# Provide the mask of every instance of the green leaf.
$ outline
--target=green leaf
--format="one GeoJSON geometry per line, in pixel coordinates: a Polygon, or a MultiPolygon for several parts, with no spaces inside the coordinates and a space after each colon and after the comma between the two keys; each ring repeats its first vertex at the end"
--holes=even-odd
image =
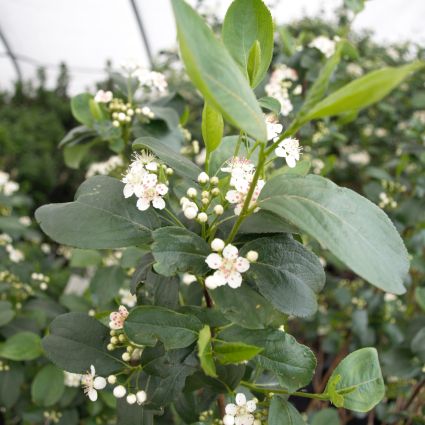
{"type": "Polygon", "coordinates": [[[170,276],[174,275],[178,272],[190,272],[194,274],[202,274],[208,270],[205,260],[206,256],[210,253],[209,247],[205,240],[196,234],[184,228],[172,226],[158,229],[152,233],[154,242],[151,248],[155,261],[154,268],[156,272],[165,276],[170,276]]]}
{"type": "Polygon", "coordinates": [[[142,245],[149,242],[151,237],[151,229],[159,226],[159,221],[152,209],[142,212],[137,209],[135,198],[125,199],[123,193],[123,183],[116,179],[106,176],[94,176],[83,183],[78,190],[74,202],[44,205],[37,210],[35,216],[43,231],[54,240],[60,243],[80,248],[104,249],[109,248],[116,248],[135,245],[142,245]]]}
{"type": "Polygon", "coordinates": [[[154,425],[154,416],[153,412],[137,404],[131,405],[128,404],[125,398],[117,400],[117,424],[124,425],[154,425]]]}
{"type": "Polygon", "coordinates": [[[65,146],[63,151],[65,164],[70,168],[78,169],[81,162],[87,154],[91,147],[93,143],[87,143],[85,144],[69,145],[65,146]]]}
{"type": "Polygon", "coordinates": [[[93,98],[92,94],[87,93],[83,93],[73,97],[71,100],[71,109],[72,113],[76,120],[88,127],[92,127],[94,120],[90,108],[90,102],[93,98]]]}
{"type": "Polygon", "coordinates": [[[228,10],[225,17],[222,30],[222,38],[227,49],[245,74],[249,75],[249,62],[253,55],[258,57],[255,61],[259,63],[255,67],[256,71],[252,73],[251,86],[255,87],[262,81],[266,74],[270,65],[272,59],[274,42],[273,37],[274,31],[272,18],[269,10],[261,0],[234,0],[228,10]],[[253,49],[256,52],[250,55],[253,49]]]}
{"type": "Polygon", "coordinates": [[[425,362],[425,328],[421,328],[416,334],[413,338],[411,342],[411,349],[414,354],[423,362],[425,362]]]}
{"type": "Polygon", "coordinates": [[[118,266],[114,266],[110,267],[99,267],[96,272],[90,283],[90,289],[94,305],[99,306],[105,306],[117,296],[120,288],[124,286],[126,276],[123,269],[118,266]]]}
{"type": "Polygon", "coordinates": [[[257,76],[260,71],[261,61],[261,49],[260,44],[257,39],[253,44],[250,50],[248,58],[247,68],[248,78],[251,86],[254,86],[257,76]]]}
{"type": "Polygon", "coordinates": [[[394,226],[382,210],[366,199],[351,190],[339,187],[330,181],[320,176],[310,175],[306,177],[290,176],[279,176],[272,179],[266,184],[260,195],[261,208],[273,212],[317,240],[356,273],[374,285],[384,290],[400,294],[405,292],[403,280],[407,273],[409,266],[406,250],[400,237],[394,226]]]}
{"type": "Polygon", "coordinates": [[[198,350],[198,354],[202,369],[207,376],[217,377],[216,369],[214,361],[212,352],[211,337],[211,331],[209,326],[205,325],[199,333],[199,337],[197,342],[198,350]]]}
{"type": "Polygon", "coordinates": [[[7,301],[0,301],[0,326],[2,326],[10,322],[15,316],[15,312],[11,303],[7,301]]]}
{"type": "Polygon", "coordinates": [[[257,355],[263,351],[263,348],[239,342],[234,342],[216,341],[214,345],[214,354],[217,359],[220,363],[224,365],[234,363],[238,363],[250,360],[257,355]]]}
{"type": "Polygon", "coordinates": [[[339,415],[337,410],[332,408],[328,408],[319,411],[313,415],[311,422],[311,425],[340,425],[339,415]]]}
{"type": "Polygon", "coordinates": [[[365,0],[344,0],[344,5],[356,14],[360,12],[364,9],[365,5],[365,0]]]}
{"type": "Polygon", "coordinates": [[[52,406],[61,398],[65,389],[64,380],[64,372],[53,365],[49,364],[38,371],[31,386],[31,396],[34,403],[39,406],[52,406]]]}
{"type": "Polygon", "coordinates": [[[0,344],[0,357],[15,361],[33,360],[39,357],[43,354],[43,350],[41,346],[41,338],[36,334],[31,332],[24,331],[15,334],[6,340],[4,343],[0,344]]]}
{"type": "Polygon", "coordinates": [[[222,115],[216,109],[205,102],[202,114],[202,135],[207,152],[210,153],[214,151],[220,144],[223,136],[223,132],[224,126],[222,115]]]}
{"type": "Polygon", "coordinates": [[[0,406],[4,407],[7,409],[11,408],[18,400],[21,395],[21,386],[24,382],[24,368],[19,364],[13,363],[9,365],[9,370],[3,370],[0,374],[0,406]]]}
{"type": "Polygon", "coordinates": [[[344,399],[343,395],[339,394],[338,390],[336,388],[337,384],[341,381],[341,375],[337,374],[339,375],[332,375],[328,382],[326,392],[328,395],[330,400],[334,406],[338,408],[342,408],[344,405],[344,399]]]}
{"type": "Polygon", "coordinates": [[[256,98],[247,81],[227,50],[197,13],[183,0],[172,0],[181,55],[188,74],[193,83],[202,94],[207,102],[220,111],[225,119],[235,126],[258,140],[265,141],[267,137],[265,122],[256,98]]]}
{"type": "Polygon", "coordinates": [[[290,403],[286,400],[280,397],[275,395],[272,399],[270,405],[268,417],[268,425],[280,425],[284,424],[297,425],[306,425],[306,424],[298,410],[290,403]]]}
{"type": "Polygon", "coordinates": [[[262,108],[270,111],[277,115],[279,115],[281,111],[281,104],[276,98],[268,96],[267,97],[263,97],[257,100],[262,108]]]}
{"type": "Polygon", "coordinates": [[[346,112],[362,109],[381,100],[411,74],[424,67],[425,63],[421,62],[414,62],[409,64],[398,67],[388,67],[373,71],[355,80],[336,91],[314,106],[301,121],[304,123],[311,120],[334,115],[339,115],[346,112]]]}
{"type": "Polygon", "coordinates": [[[102,260],[102,256],[99,252],[95,250],[73,249],[71,255],[70,266],[73,267],[82,267],[82,268],[90,266],[96,266],[100,264],[102,260]]]}
{"type": "Polygon", "coordinates": [[[280,317],[280,313],[277,312],[267,300],[247,285],[243,285],[235,290],[227,286],[219,287],[210,293],[215,305],[223,312],[225,317],[243,327],[251,329],[261,329],[266,327],[271,324],[280,317]],[[251,314],[246,314],[247,310],[251,314]],[[241,310],[241,305],[244,306],[241,310]]]}
{"type": "Polygon", "coordinates": [[[202,329],[202,323],[195,317],[190,315],[178,313],[163,307],[153,306],[141,306],[132,310],[125,322],[124,330],[130,340],[136,344],[152,346],[156,344],[158,339],[163,343],[166,349],[174,349],[186,347],[197,340],[199,331],[202,329]]]}
{"type": "Polygon", "coordinates": [[[415,298],[417,303],[425,313],[425,287],[417,287],[415,291],[415,298]]]}
{"type": "Polygon", "coordinates": [[[220,332],[218,337],[219,339],[234,342],[241,342],[258,347],[264,347],[264,350],[257,355],[254,359],[255,363],[261,368],[272,371],[277,377],[281,386],[291,392],[309,384],[313,376],[316,365],[316,359],[312,351],[307,347],[297,342],[293,336],[279,330],[268,329],[260,330],[249,330],[235,325],[220,332]]]}
{"type": "Polygon", "coordinates": [[[132,146],[133,150],[145,149],[146,148],[153,152],[156,156],[182,176],[190,179],[196,181],[198,176],[202,170],[192,162],[172,149],[161,141],[152,137],[140,137],[134,141],[132,146]]]}
{"type": "Polygon", "coordinates": [[[61,315],[52,321],[50,328],[50,334],[43,338],[43,346],[47,357],[56,365],[60,368],[75,373],[85,373],[93,364],[98,375],[103,376],[107,375],[121,368],[123,363],[108,351],[106,347],[110,340],[109,329],[101,324],[100,322],[84,313],[73,312],[61,315]]]}
{"type": "Polygon", "coordinates": [[[333,372],[324,393],[334,390],[343,397],[343,402],[342,406],[347,409],[359,412],[366,412],[370,410],[382,400],[385,394],[385,387],[380,367],[376,349],[368,347],[360,349],[350,354],[342,360],[333,372]],[[340,379],[336,378],[340,374],[340,379]]]}
{"type": "Polygon", "coordinates": [[[242,256],[251,250],[258,252],[259,257],[257,261],[251,265],[246,275],[249,280],[256,284],[261,294],[278,310],[284,313],[303,317],[313,314],[317,309],[316,295],[323,287],[325,283],[325,273],[318,258],[301,244],[287,235],[259,238],[245,245],[241,251],[242,256]]]}

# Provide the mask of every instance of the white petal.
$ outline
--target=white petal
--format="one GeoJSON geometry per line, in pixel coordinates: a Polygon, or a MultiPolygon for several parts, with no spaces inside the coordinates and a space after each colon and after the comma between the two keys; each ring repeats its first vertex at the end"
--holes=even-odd
{"type": "Polygon", "coordinates": [[[237,405],[240,406],[245,406],[246,404],[246,398],[245,394],[241,393],[237,393],[236,396],[235,400],[237,405]]]}
{"type": "Polygon", "coordinates": [[[286,155],[286,150],[280,146],[278,146],[275,150],[275,152],[276,156],[281,157],[285,157],[286,155]]]}
{"type": "Polygon", "coordinates": [[[296,159],[292,156],[288,156],[287,158],[286,156],[286,161],[287,165],[291,168],[294,168],[296,165],[296,159]]]}
{"type": "Polygon", "coordinates": [[[139,198],[136,205],[139,210],[143,211],[147,210],[150,206],[150,201],[145,198],[139,198]]]}
{"type": "Polygon", "coordinates": [[[97,400],[98,396],[96,389],[92,388],[87,392],[88,398],[93,402],[97,400]]]}
{"type": "Polygon", "coordinates": [[[205,284],[208,289],[212,290],[216,289],[218,285],[217,284],[217,280],[215,276],[213,275],[209,275],[205,280],[205,284]]]}
{"type": "Polygon", "coordinates": [[[143,197],[144,191],[144,189],[142,185],[138,184],[139,185],[134,185],[133,190],[134,188],[134,193],[138,198],[143,197]]]}
{"type": "Polygon", "coordinates": [[[212,253],[208,255],[205,261],[211,269],[215,270],[219,268],[221,266],[222,262],[222,258],[219,254],[215,253],[212,253]]]}
{"type": "Polygon", "coordinates": [[[124,186],[123,193],[125,198],[128,198],[132,196],[134,192],[133,187],[131,184],[127,184],[124,186]]]}
{"type": "Polygon", "coordinates": [[[235,415],[236,415],[238,409],[236,405],[232,403],[226,405],[225,410],[226,414],[234,416],[235,415]]]}
{"type": "Polygon", "coordinates": [[[256,409],[256,402],[253,400],[249,400],[246,404],[247,411],[250,413],[254,412],[256,409]]]}
{"type": "Polygon", "coordinates": [[[242,281],[242,277],[240,273],[238,272],[234,272],[232,273],[231,273],[227,280],[228,285],[232,288],[235,289],[241,286],[242,281]]]}
{"type": "Polygon", "coordinates": [[[96,377],[94,380],[93,386],[96,390],[100,390],[106,387],[107,383],[106,379],[102,377],[96,377]]]}
{"type": "Polygon", "coordinates": [[[159,209],[161,210],[165,208],[165,202],[162,197],[158,196],[153,199],[152,204],[154,208],[159,209]]]}
{"type": "Polygon", "coordinates": [[[241,198],[241,196],[238,191],[234,190],[231,190],[226,193],[225,198],[228,201],[233,204],[236,203],[240,202],[241,198]]]}
{"type": "Polygon", "coordinates": [[[223,249],[222,253],[223,257],[227,259],[236,259],[238,256],[238,249],[233,245],[229,244],[223,249]]]}
{"type": "Polygon", "coordinates": [[[95,369],[94,365],[91,365],[90,367],[90,371],[92,376],[95,376],[95,369]]]}
{"type": "Polygon", "coordinates": [[[235,425],[253,425],[254,423],[254,416],[250,414],[244,414],[246,415],[239,416],[235,418],[235,425]]]}
{"type": "Polygon", "coordinates": [[[158,184],[156,187],[156,191],[158,194],[163,196],[168,193],[168,187],[164,184],[158,184]]]}
{"type": "Polygon", "coordinates": [[[249,269],[250,265],[249,261],[247,259],[239,256],[236,262],[236,270],[241,273],[245,272],[249,269]]]}
{"type": "Polygon", "coordinates": [[[234,416],[232,416],[228,414],[226,414],[223,418],[223,425],[233,425],[235,424],[235,420],[234,416]]]}

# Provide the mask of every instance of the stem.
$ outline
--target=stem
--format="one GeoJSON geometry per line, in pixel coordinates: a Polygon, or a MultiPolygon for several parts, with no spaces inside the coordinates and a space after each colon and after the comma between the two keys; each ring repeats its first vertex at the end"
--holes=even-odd
{"type": "Polygon", "coordinates": [[[291,396],[297,396],[306,398],[315,399],[326,401],[329,400],[329,396],[326,394],[318,394],[303,392],[290,392],[286,390],[280,389],[272,389],[262,388],[254,384],[242,380],[239,384],[256,392],[267,394],[272,393],[279,394],[283,394],[291,396]]]}
{"type": "Polygon", "coordinates": [[[185,227],[181,221],[168,209],[166,208],[164,208],[164,211],[171,217],[175,224],[176,224],[181,227],[185,227]]]}
{"type": "Polygon", "coordinates": [[[260,147],[259,159],[256,170],[247,195],[245,199],[243,207],[241,212],[230,233],[226,241],[226,245],[227,244],[231,243],[236,235],[239,228],[246,216],[249,209],[250,203],[258,181],[261,174],[266,159],[266,155],[264,153],[264,147],[263,143],[260,147]]]}
{"type": "Polygon", "coordinates": [[[242,139],[243,135],[243,133],[244,132],[240,131],[240,134],[238,138],[234,153],[233,152],[233,157],[237,157],[237,156],[239,152],[242,139]]]}

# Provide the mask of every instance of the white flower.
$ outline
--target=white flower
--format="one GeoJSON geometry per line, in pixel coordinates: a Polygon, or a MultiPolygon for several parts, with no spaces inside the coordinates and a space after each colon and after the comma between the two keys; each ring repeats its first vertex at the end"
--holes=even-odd
{"type": "Polygon", "coordinates": [[[123,165],[123,161],[121,157],[117,155],[111,157],[106,161],[102,162],[92,163],[89,167],[86,173],[86,179],[95,175],[107,175],[117,168],[123,165]]]}
{"type": "MultiPolygon", "coordinates": [[[[232,204],[236,204],[234,211],[235,215],[240,215],[247,195],[249,191],[250,185],[252,180],[252,176],[244,180],[242,179],[238,180],[234,186],[236,188],[233,190],[229,190],[225,195],[226,200],[232,204]]],[[[260,178],[257,182],[256,186],[249,204],[250,209],[254,208],[256,204],[261,191],[265,184],[265,181],[260,178]]],[[[256,212],[260,209],[255,207],[254,212],[256,212]]]]}
{"type": "Polygon", "coordinates": [[[153,94],[162,95],[167,93],[168,84],[164,75],[164,74],[146,69],[138,69],[134,74],[138,79],[141,86],[151,91],[153,94]]]}
{"type": "Polygon", "coordinates": [[[22,251],[19,250],[14,248],[12,245],[8,244],[5,248],[8,253],[10,261],[17,263],[18,263],[24,260],[26,258],[25,257],[22,251]]]}
{"type": "Polygon", "coordinates": [[[356,63],[349,63],[346,68],[347,73],[354,77],[359,77],[363,75],[363,70],[361,66],[356,63]]]}
{"type": "Polygon", "coordinates": [[[315,48],[317,49],[325,55],[325,57],[329,58],[330,57],[334,54],[336,45],[335,41],[332,40],[324,36],[319,36],[310,42],[309,47],[315,48]]]}
{"type": "Polygon", "coordinates": [[[27,227],[31,225],[31,218],[27,216],[23,216],[19,218],[19,222],[23,225],[27,227]]]}
{"type": "Polygon", "coordinates": [[[127,309],[122,304],[117,311],[110,314],[110,320],[109,325],[110,329],[115,330],[123,329],[124,323],[129,314],[127,309]]]}
{"type": "Polygon", "coordinates": [[[366,151],[359,151],[361,152],[350,153],[347,158],[350,163],[361,165],[365,165],[369,164],[370,160],[370,156],[368,152],[366,151]]]}
{"type": "Polygon", "coordinates": [[[96,94],[94,98],[95,101],[99,103],[108,103],[112,100],[113,96],[112,92],[110,91],[99,90],[96,94]]]}
{"type": "Polygon", "coordinates": [[[240,179],[240,178],[244,179],[249,176],[253,174],[255,170],[254,164],[248,159],[241,157],[234,157],[226,162],[226,166],[221,168],[221,171],[231,174],[232,180],[240,179]]]}
{"type": "Polygon", "coordinates": [[[0,245],[4,245],[9,244],[12,242],[12,238],[8,234],[4,233],[1,233],[0,236],[0,245]]]}
{"type": "MultiPolygon", "coordinates": [[[[163,198],[168,192],[168,187],[164,184],[161,183],[157,184],[152,184],[150,185],[144,186],[136,205],[139,210],[144,211],[150,207],[151,203],[154,208],[161,210],[165,208],[165,202],[163,198]]],[[[157,175],[151,174],[149,176],[155,176],[157,175]]]]}
{"type": "Polygon", "coordinates": [[[64,372],[64,385],[70,387],[79,387],[81,383],[82,377],[82,375],[80,374],[72,373],[65,371],[64,372]]]}
{"type": "Polygon", "coordinates": [[[236,404],[231,403],[226,405],[225,410],[225,415],[223,418],[223,425],[254,425],[255,421],[254,415],[252,414],[256,409],[256,401],[255,399],[247,401],[245,395],[239,392],[236,396],[236,404]]]}
{"type": "Polygon", "coordinates": [[[238,255],[238,250],[235,246],[228,244],[221,253],[212,253],[208,255],[205,261],[212,270],[216,270],[213,275],[207,277],[205,281],[206,286],[210,289],[215,289],[216,287],[228,284],[232,288],[238,288],[242,282],[242,273],[246,272],[250,266],[249,261],[245,258],[238,255]]]}
{"type": "Polygon", "coordinates": [[[267,140],[270,140],[275,138],[276,137],[282,132],[283,128],[282,124],[278,122],[273,114],[268,114],[270,115],[266,115],[265,119],[267,132],[267,140]]]}
{"type": "Polygon", "coordinates": [[[15,182],[10,180],[10,176],[7,172],[0,171],[0,193],[2,192],[7,196],[9,196],[16,192],[19,188],[19,184],[15,182]]]}
{"type": "Polygon", "coordinates": [[[96,376],[95,369],[93,365],[91,365],[90,370],[82,377],[81,381],[84,388],[84,393],[88,396],[91,401],[96,401],[98,396],[97,394],[97,390],[100,390],[106,387],[107,383],[106,379],[100,376],[96,376]]]}
{"type": "Polygon", "coordinates": [[[296,167],[296,163],[300,158],[300,153],[301,149],[299,146],[299,141],[294,138],[286,138],[280,142],[275,150],[275,154],[279,157],[285,158],[287,165],[292,168],[296,167]]]}
{"type": "Polygon", "coordinates": [[[131,308],[135,306],[137,302],[137,298],[136,295],[131,294],[131,292],[127,289],[122,288],[119,290],[119,294],[121,298],[121,304],[123,304],[131,308]]]}

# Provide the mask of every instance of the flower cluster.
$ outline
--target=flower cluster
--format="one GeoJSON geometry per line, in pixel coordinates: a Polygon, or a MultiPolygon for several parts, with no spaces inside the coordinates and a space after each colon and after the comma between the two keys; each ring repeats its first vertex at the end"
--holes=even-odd
{"type": "Polygon", "coordinates": [[[10,181],[10,176],[9,174],[5,172],[0,170],[0,193],[2,193],[6,196],[10,196],[18,190],[19,190],[19,184],[11,180],[10,181]]]}
{"type": "Polygon", "coordinates": [[[230,244],[226,245],[223,240],[216,238],[211,242],[211,247],[214,252],[208,255],[205,261],[211,269],[216,271],[205,279],[205,285],[210,289],[214,289],[220,286],[227,285],[235,289],[241,286],[242,280],[242,273],[246,272],[250,267],[250,262],[255,262],[258,258],[258,253],[254,251],[248,252],[246,258],[239,255],[238,249],[234,246],[230,244]]]}
{"type": "Polygon", "coordinates": [[[137,208],[142,211],[147,210],[151,205],[155,208],[161,210],[165,208],[165,202],[163,198],[168,192],[168,185],[159,181],[161,177],[165,183],[165,175],[170,175],[174,172],[171,168],[167,168],[165,165],[161,166],[156,160],[154,156],[142,151],[141,154],[135,154],[134,158],[122,180],[125,184],[123,192],[125,197],[128,198],[134,194],[138,199],[137,204],[137,208]]]}
{"type": "Polygon", "coordinates": [[[318,36],[310,42],[309,47],[315,48],[317,49],[327,58],[331,57],[334,54],[336,46],[336,40],[332,40],[325,36],[318,36]]]}
{"type": "Polygon", "coordinates": [[[25,257],[22,251],[13,247],[12,243],[12,239],[8,234],[4,233],[3,233],[1,234],[0,235],[0,246],[4,246],[6,251],[8,254],[10,261],[15,262],[13,263],[18,263],[24,260],[26,258],[25,257]]]}
{"type": "Polygon", "coordinates": [[[91,164],[86,173],[86,179],[95,175],[109,175],[113,171],[118,168],[124,165],[122,158],[117,155],[113,155],[108,160],[101,162],[96,162],[91,164]]]}
{"type": "Polygon", "coordinates": [[[300,159],[300,153],[302,149],[299,145],[298,139],[292,138],[284,138],[278,145],[275,150],[276,156],[284,158],[287,164],[290,168],[294,168],[296,166],[296,162],[300,159]]]}
{"type": "Polygon", "coordinates": [[[64,371],[64,385],[68,387],[78,387],[80,386],[83,375],[64,371]]]}
{"type": "Polygon", "coordinates": [[[48,289],[48,285],[50,281],[50,277],[45,275],[41,273],[32,273],[31,275],[31,279],[39,284],[39,288],[44,291],[45,291],[48,289]]]}
{"type": "MultiPolygon", "coordinates": [[[[240,215],[254,177],[255,169],[254,164],[248,159],[238,157],[234,157],[226,163],[225,167],[221,168],[221,171],[231,173],[230,184],[234,189],[232,189],[227,192],[225,197],[228,202],[232,204],[236,204],[234,211],[235,215],[240,215]]],[[[256,212],[260,209],[256,206],[258,198],[262,189],[266,182],[260,178],[257,182],[248,208],[256,212]]]]}
{"type": "Polygon", "coordinates": [[[253,414],[257,407],[257,401],[258,400],[254,399],[247,401],[246,396],[242,393],[237,393],[235,400],[236,404],[230,403],[226,405],[225,410],[225,415],[223,418],[223,425],[260,425],[261,421],[255,418],[253,414]]]}
{"type": "Polygon", "coordinates": [[[94,98],[94,100],[98,103],[108,103],[112,101],[113,97],[113,93],[110,91],[99,90],[96,94],[94,98]]]}
{"type": "MultiPolygon", "coordinates": [[[[269,81],[265,88],[267,95],[275,98],[281,103],[281,114],[284,116],[288,116],[293,109],[293,106],[290,97],[289,91],[294,85],[298,78],[297,72],[293,69],[284,64],[281,64],[276,66],[270,77],[269,81]]],[[[302,85],[297,84],[292,91],[292,95],[300,95],[302,92],[302,85]]]]}
{"type": "Polygon", "coordinates": [[[135,75],[138,79],[141,86],[146,89],[152,94],[157,96],[161,96],[167,94],[168,86],[165,76],[161,73],[155,71],[151,71],[147,69],[140,69],[135,72],[135,75]]]}

